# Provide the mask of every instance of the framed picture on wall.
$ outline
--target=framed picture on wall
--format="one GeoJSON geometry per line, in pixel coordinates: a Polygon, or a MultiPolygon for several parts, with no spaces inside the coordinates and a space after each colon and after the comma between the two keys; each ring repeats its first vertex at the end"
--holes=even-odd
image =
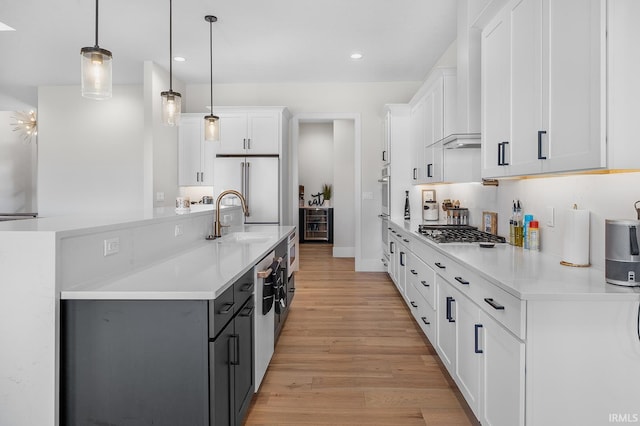
{"type": "Polygon", "coordinates": [[[497,212],[483,212],[482,229],[484,231],[492,234],[497,235],[497,212]]]}

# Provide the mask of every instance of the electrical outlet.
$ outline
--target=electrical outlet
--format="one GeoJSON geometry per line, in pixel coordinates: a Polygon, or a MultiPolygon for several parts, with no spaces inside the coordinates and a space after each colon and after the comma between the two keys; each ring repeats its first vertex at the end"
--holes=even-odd
{"type": "Polygon", "coordinates": [[[160,202],[165,200],[165,196],[164,192],[157,192],[156,195],[156,201],[160,202]]]}
{"type": "Polygon", "coordinates": [[[553,207],[546,207],[546,225],[549,227],[554,227],[555,225],[555,208],[553,207]]]}
{"type": "Polygon", "coordinates": [[[174,235],[177,237],[183,235],[183,225],[181,224],[176,224],[175,226],[174,235]]]}
{"type": "Polygon", "coordinates": [[[119,251],[120,242],[118,237],[114,238],[104,240],[104,257],[108,256],[113,255],[118,253],[119,251]]]}

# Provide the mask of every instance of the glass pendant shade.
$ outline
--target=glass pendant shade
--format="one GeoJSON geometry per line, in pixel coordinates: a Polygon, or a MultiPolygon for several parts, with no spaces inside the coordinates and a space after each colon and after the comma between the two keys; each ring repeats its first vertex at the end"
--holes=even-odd
{"type": "Polygon", "coordinates": [[[161,92],[161,96],[162,106],[161,104],[162,121],[165,125],[173,127],[174,126],[178,126],[180,121],[181,115],[181,94],[170,90],[168,91],[161,92]]]}
{"type": "Polygon", "coordinates": [[[82,74],[81,86],[82,96],[87,98],[99,100],[112,98],[112,55],[110,51],[97,47],[86,47],[81,49],[81,76],[82,74]]]}
{"type": "Polygon", "coordinates": [[[219,141],[219,117],[212,114],[204,117],[204,136],[205,140],[210,141],[219,141]]]}

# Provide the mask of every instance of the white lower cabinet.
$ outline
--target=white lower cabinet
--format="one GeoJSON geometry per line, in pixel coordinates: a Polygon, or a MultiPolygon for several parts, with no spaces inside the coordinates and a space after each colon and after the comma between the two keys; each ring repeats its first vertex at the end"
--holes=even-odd
{"type": "Polygon", "coordinates": [[[459,292],[452,288],[441,276],[436,275],[437,313],[437,323],[436,342],[435,347],[443,363],[452,376],[455,370],[456,354],[456,329],[457,303],[460,299],[459,292]]]}
{"type": "Polygon", "coordinates": [[[479,419],[483,425],[524,425],[525,389],[525,344],[510,333],[484,312],[479,311],[479,324],[481,325],[479,348],[482,352],[480,356],[481,376],[481,406],[479,419]]]}

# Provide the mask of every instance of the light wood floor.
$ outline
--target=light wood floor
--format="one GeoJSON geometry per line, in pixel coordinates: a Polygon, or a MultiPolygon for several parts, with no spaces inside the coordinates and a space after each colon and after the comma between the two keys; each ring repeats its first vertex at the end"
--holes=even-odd
{"type": "Polygon", "coordinates": [[[296,294],[269,368],[259,391],[254,397],[244,425],[423,425],[452,426],[477,424],[452,381],[440,363],[434,350],[417,326],[398,292],[386,273],[354,272],[354,259],[332,258],[332,245],[302,244],[300,248],[300,271],[296,273],[296,294]]]}

